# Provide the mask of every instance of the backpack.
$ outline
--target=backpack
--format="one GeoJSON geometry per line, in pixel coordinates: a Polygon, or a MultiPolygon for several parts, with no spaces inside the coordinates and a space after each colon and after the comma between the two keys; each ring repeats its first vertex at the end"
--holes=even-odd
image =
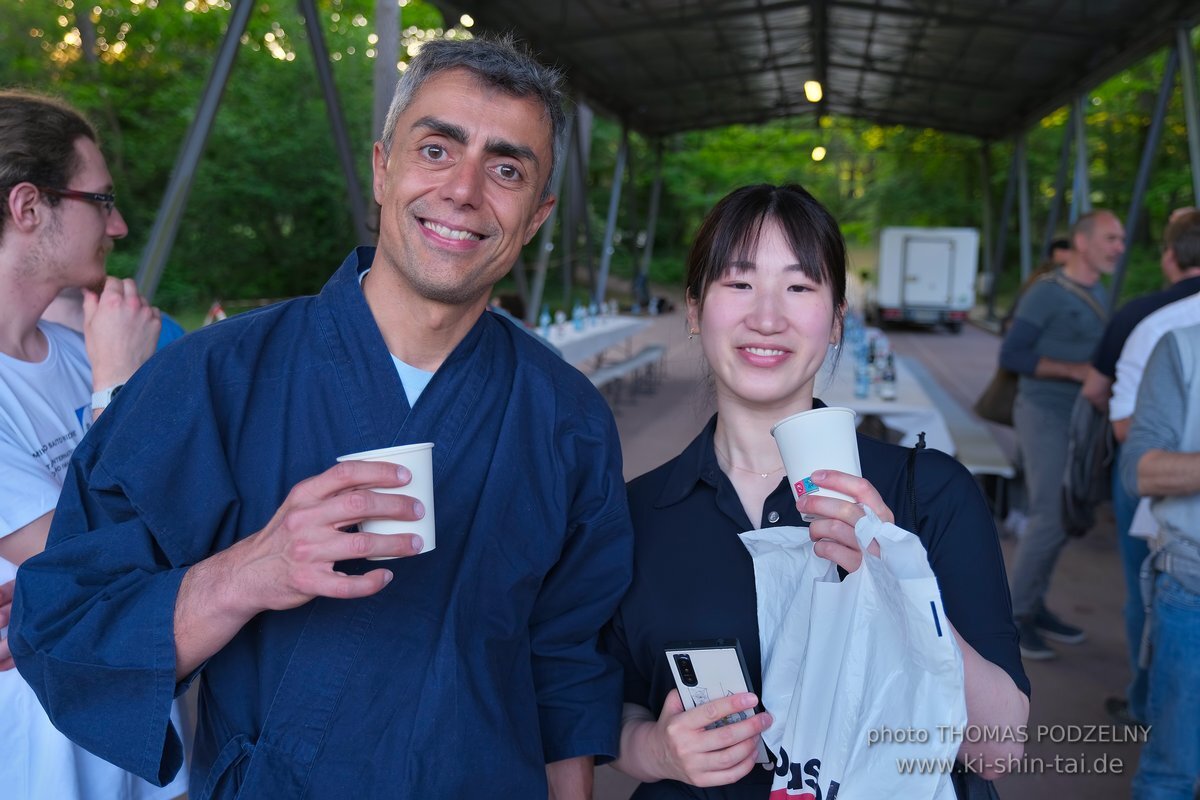
{"type": "Polygon", "coordinates": [[[1111,470],[1114,462],[1115,446],[1107,411],[1099,410],[1080,393],[1076,398],[1068,427],[1067,463],[1061,489],[1061,523],[1068,536],[1081,537],[1094,526],[1096,507],[1111,498],[1111,470]]]}

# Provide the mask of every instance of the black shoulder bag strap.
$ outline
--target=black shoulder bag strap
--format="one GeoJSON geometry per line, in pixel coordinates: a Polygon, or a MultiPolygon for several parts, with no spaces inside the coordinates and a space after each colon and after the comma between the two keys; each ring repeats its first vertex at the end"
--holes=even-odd
{"type": "Polygon", "coordinates": [[[1048,278],[1063,288],[1080,299],[1091,308],[1092,311],[1098,316],[1102,323],[1107,323],[1109,315],[1107,311],[1098,303],[1094,297],[1085,291],[1078,285],[1058,272],[1055,272],[1048,278]]]}
{"type": "Polygon", "coordinates": [[[907,473],[906,502],[910,525],[908,529],[916,534],[919,522],[915,483],[915,476],[917,453],[926,448],[925,435],[923,431],[918,434],[918,442],[908,451],[907,462],[907,473]]]}
{"type": "MultiPolygon", "coordinates": [[[[992,782],[986,780],[976,773],[966,770],[961,762],[956,761],[950,777],[958,800],[999,800],[999,796],[992,782]]],[[[906,508],[910,524],[908,529],[914,533],[918,533],[919,517],[915,484],[915,475],[918,451],[926,449],[925,432],[920,432],[916,445],[909,449],[907,459],[906,494],[906,508]]]]}

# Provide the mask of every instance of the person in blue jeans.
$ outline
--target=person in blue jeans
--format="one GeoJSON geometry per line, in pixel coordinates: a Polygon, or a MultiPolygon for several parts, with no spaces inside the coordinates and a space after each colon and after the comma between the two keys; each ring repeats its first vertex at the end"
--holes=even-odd
{"type": "Polygon", "coordinates": [[[1126,489],[1132,494],[1152,497],[1152,509],[1160,530],[1153,551],[1142,572],[1148,612],[1148,647],[1142,651],[1149,663],[1147,720],[1151,727],[1133,783],[1134,800],[1193,800],[1200,785],[1200,685],[1196,678],[1196,664],[1200,659],[1200,528],[1195,524],[1200,515],[1200,339],[1200,324],[1173,330],[1160,340],[1147,363],[1124,453],[1123,474],[1126,489]]]}
{"type": "MultiPolygon", "coordinates": [[[[1139,577],[1139,570],[1149,551],[1145,540],[1128,534],[1139,499],[1125,490],[1121,472],[1121,447],[1129,428],[1128,409],[1110,409],[1110,399],[1117,376],[1117,364],[1126,343],[1138,323],[1162,307],[1200,292],[1200,211],[1186,206],[1173,211],[1163,236],[1160,263],[1167,288],[1134,298],[1117,310],[1106,326],[1081,391],[1095,407],[1110,412],[1114,434],[1118,442],[1112,473],[1112,504],[1126,589],[1126,600],[1123,610],[1132,676],[1127,691],[1127,698],[1110,697],[1105,700],[1105,708],[1115,721],[1126,724],[1145,720],[1146,674],[1137,665],[1144,619],[1139,577]]],[[[1135,398],[1138,386],[1128,387],[1135,398]]]]}

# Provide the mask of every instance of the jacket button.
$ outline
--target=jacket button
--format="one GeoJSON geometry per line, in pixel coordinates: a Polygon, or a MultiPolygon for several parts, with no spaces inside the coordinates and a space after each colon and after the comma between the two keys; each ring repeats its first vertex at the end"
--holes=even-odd
{"type": "Polygon", "coordinates": [[[770,511],[767,517],[768,522],[773,524],[778,522],[780,518],[779,512],[774,511],[770,511]]]}

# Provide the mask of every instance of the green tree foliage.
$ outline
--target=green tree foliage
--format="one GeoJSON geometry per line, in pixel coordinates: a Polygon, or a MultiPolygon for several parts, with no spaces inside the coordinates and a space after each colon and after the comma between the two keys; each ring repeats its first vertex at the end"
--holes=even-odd
{"type": "MultiPolygon", "coordinates": [[[[276,297],[314,292],[355,243],[345,180],[332,145],[330,128],[303,21],[293,2],[257,2],[191,188],[192,192],[155,300],[169,308],[224,299],[276,297]]],[[[233,3],[198,0],[0,0],[1,83],[55,92],[87,112],[100,131],[130,233],[114,253],[109,266],[118,274],[133,274],[230,17],[233,3]]],[[[321,0],[317,4],[363,189],[369,192],[373,77],[373,0],[321,0]]],[[[402,51],[427,36],[443,36],[441,15],[431,5],[413,0],[403,8],[402,51]]]]}
{"type": "MultiPolygon", "coordinates": [[[[305,28],[293,0],[258,0],[213,128],[156,299],[169,308],[243,298],[276,297],[315,291],[354,243],[344,177],[335,153],[305,28]]],[[[685,250],[703,214],[728,190],[750,182],[800,182],[834,211],[851,245],[868,252],[887,225],[960,225],[982,227],[985,189],[997,216],[1013,148],[1010,141],[989,142],[993,171],[985,186],[979,140],[928,130],[873,124],[857,120],[806,116],[764,124],[685,133],[664,141],[663,188],[651,277],[678,285],[685,250]]],[[[118,274],[133,274],[232,12],[232,0],[0,0],[0,83],[56,92],[87,111],[101,132],[131,235],[114,252],[112,267],[118,274]]],[[[1136,171],[1166,59],[1158,52],[1088,93],[1086,106],[1091,202],[1127,216],[1136,171]]],[[[363,191],[369,193],[373,75],[375,0],[317,0],[363,191]]],[[[1142,214],[1129,225],[1133,252],[1125,295],[1158,287],[1157,243],[1171,209],[1192,202],[1181,95],[1176,87],[1142,214]]],[[[642,256],[656,144],[633,134],[612,266],[614,276],[632,277],[642,256]]],[[[1068,111],[1060,108],[1039,121],[1027,134],[1034,250],[1041,250],[1068,111]]],[[[596,116],[588,172],[590,253],[581,236],[574,249],[576,264],[597,261],[621,130],[617,123],[596,116]]],[[[425,38],[459,34],[428,1],[403,1],[402,59],[425,38]]],[[[1005,285],[1018,283],[1017,215],[1013,212],[1005,245],[1005,285]]],[[[533,264],[535,241],[525,261],[533,264]]]]}

